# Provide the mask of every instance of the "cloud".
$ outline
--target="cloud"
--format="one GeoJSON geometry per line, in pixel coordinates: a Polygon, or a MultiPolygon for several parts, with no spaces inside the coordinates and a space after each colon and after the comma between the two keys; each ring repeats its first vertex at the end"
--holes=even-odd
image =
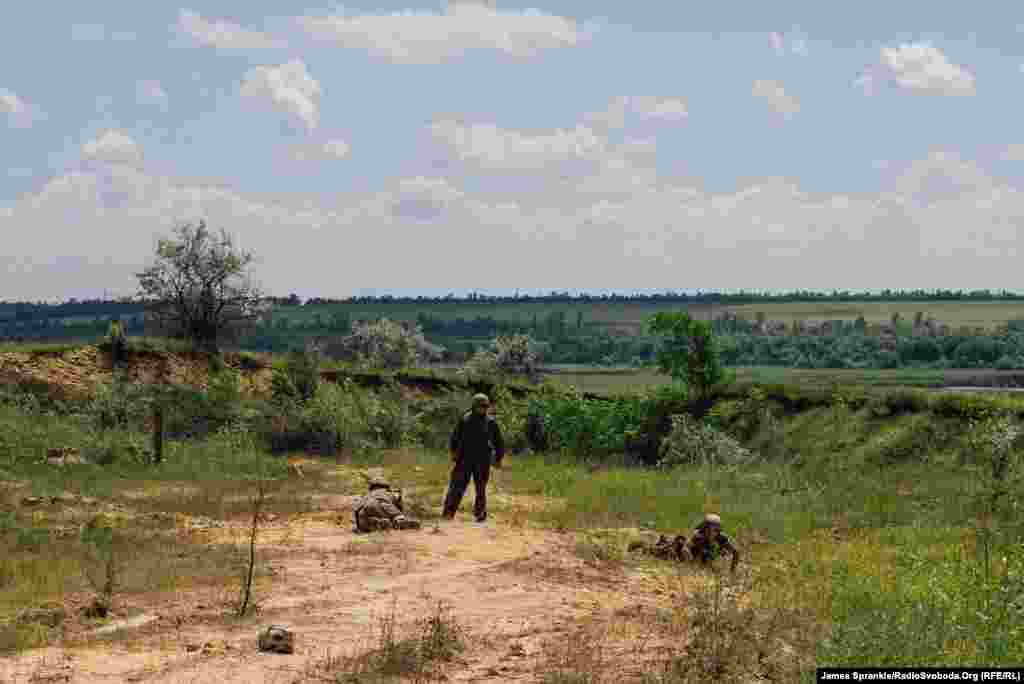
{"type": "Polygon", "coordinates": [[[325,142],[312,144],[303,144],[292,146],[289,151],[292,159],[299,162],[311,162],[327,160],[337,160],[346,158],[350,152],[350,145],[342,139],[333,139],[325,142]]]}
{"type": "Polygon", "coordinates": [[[433,122],[429,130],[434,139],[447,146],[461,162],[469,162],[486,169],[526,171],[544,169],[547,165],[563,162],[595,160],[604,156],[608,146],[607,140],[599,135],[590,127],[579,125],[572,129],[558,129],[544,133],[530,134],[515,130],[501,128],[491,123],[463,123],[450,118],[433,122]]]}
{"type": "Polygon", "coordinates": [[[1000,156],[1000,159],[1006,161],[1024,161],[1024,144],[1020,143],[1015,143],[1009,145],[1005,148],[1000,156]]]}
{"type": "Polygon", "coordinates": [[[626,117],[630,112],[643,121],[655,122],[676,123],[684,121],[688,116],[688,109],[685,101],[679,98],[651,96],[618,96],[611,100],[606,110],[599,112],[592,112],[585,115],[584,120],[588,123],[612,129],[623,128],[626,124],[626,117]]]}
{"type": "Polygon", "coordinates": [[[449,2],[443,13],[410,10],[388,14],[302,16],[295,21],[312,39],[331,42],[346,48],[365,50],[376,57],[402,63],[433,64],[465,56],[467,51],[477,49],[495,50],[519,58],[533,58],[546,50],[577,46],[589,40],[590,34],[580,29],[574,20],[533,9],[501,11],[490,4],[475,2],[449,2]]]}
{"type": "Polygon", "coordinates": [[[299,59],[295,59],[277,66],[261,66],[251,69],[246,73],[240,92],[242,96],[267,102],[301,120],[308,130],[316,129],[319,123],[319,108],[317,100],[322,91],[320,83],[309,74],[303,61],[299,59]]]}
{"type": "Polygon", "coordinates": [[[142,161],[142,152],[140,146],[129,136],[119,130],[107,130],[97,138],[86,143],[81,147],[81,152],[84,159],[107,163],[117,163],[134,164],[142,161]]]}
{"type": "Polygon", "coordinates": [[[772,46],[777,55],[782,56],[785,52],[785,44],[782,35],[776,32],[771,32],[769,35],[769,39],[772,46]]]}
{"type": "Polygon", "coordinates": [[[247,29],[235,23],[223,20],[209,20],[189,9],[182,9],[179,14],[179,29],[193,38],[198,44],[228,50],[267,49],[287,48],[287,42],[264,33],[247,29]]]}
{"type": "Polygon", "coordinates": [[[950,62],[940,50],[928,43],[911,43],[892,48],[881,47],[881,63],[867,69],[855,83],[868,96],[875,94],[881,83],[892,82],[901,88],[915,93],[948,96],[970,96],[976,94],[975,77],[963,67],[950,62]]]}
{"type": "Polygon", "coordinates": [[[102,295],[103,289],[132,290],[135,274],[152,256],[156,238],[184,221],[206,219],[213,228],[225,228],[258,257],[254,274],[273,293],[296,291],[304,296],[345,296],[367,286],[386,291],[423,292],[424,255],[429,255],[432,288],[497,290],[565,288],[634,290],[684,287],[754,289],[897,287],[1013,287],[1018,277],[1014,256],[1024,234],[1024,194],[985,173],[976,163],[940,149],[910,164],[878,193],[810,192],[788,178],[760,178],[729,191],[711,191],[688,179],[658,174],[649,158],[649,140],[608,148],[591,174],[520,191],[507,188],[484,192],[457,179],[424,173],[394,179],[373,192],[272,197],[211,183],[157,173],[142,164],[86,164],[57,175],[0,211],[0,234],[20,227],[18,256],[0,254],[9,299],[102,295]],[[465,260],[465,245],[481,245],[496,258],[465,260]],[[386,253],[388,265],[350,255],[353,243],[364,253],[386,253]],[[977,256],[1002,256],[982,262],[977,256]]]}
{"type": "Polygon", "coordinates": [[[0,115],[5,115],[9,126],[16,128],[26,128],[30,127],[43,116],[38,109],[24,100],[11,90],[0,87],[0,115]]]}
{"type": "Polygon", "coordinates": [[[167,105],[168,95],[159,82],[155,80],[145,80],[137,83],[136,92],[138,102],[145,104],[154,104],[162,107],[167,105]]]}
{"type": "Polygon", "coordinates": [[[771,80],[755,80],[752,89],[752,95],[766,100],[775,113],[784,119],[788,120],[800,110],[799,101],[794,97],[786,93],[781,83],[771,80]]]}

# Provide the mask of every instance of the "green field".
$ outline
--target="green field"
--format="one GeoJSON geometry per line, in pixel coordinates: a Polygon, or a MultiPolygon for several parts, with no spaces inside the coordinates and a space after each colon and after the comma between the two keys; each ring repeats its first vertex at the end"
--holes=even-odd
{"type": "Polygon", "coordinates": [[[440,319],[491,317],[495,319],[531,323],[535,315],[540,322],[553,313],[564,312],[569,325],[575,325],[577,313],[582,311],[584,323],[600,323],[636,333],[648,317],[659,311],[686,310],[696,317],[709,318],[729,310],[748,320],[754,320],[758,312],[763,312],[768,319],[790,322],[797,320],[855,319],[862,314],[868,323],[888,322],[895,312],[910,321],[918,311],[954,328],[963,326],[992,329],[1012,319],[1024,318],[1024,303],[1011,301],[842,302],[766,303],[743,305],[694,305],[666,302],[573,302],[559,303],[539,302],[480,304],[462,302],[440,303],[398,303],[376,302],[276,308],[273,315],[294,320],[311,320],[317,312],[325,318],[336,312],[348,314],[352,320],[385,317],[397,320],[414,321],[418,314],[427,314],[440,319]]]}
{"type": "MultiPolygon", "coordinates": [[[[933,388],[947,386],[989,386],[995,381],[1019,377],[1019,373],[980,369],[923,370],[913,369],[873,370],[821,370],[768,367],[735,368],[737,384],[786,384],[806,388],[821,388],[836,385],[861,385],[880,388],[903,387],[933,388]]],[[[670,383],[669,377],[650,369],[606,369],[580,366],[576,367],[560,367],[548,376],[552,382],[565,386],[570,385],[581,391],[602,394],[622,394],[670,383]]]]}

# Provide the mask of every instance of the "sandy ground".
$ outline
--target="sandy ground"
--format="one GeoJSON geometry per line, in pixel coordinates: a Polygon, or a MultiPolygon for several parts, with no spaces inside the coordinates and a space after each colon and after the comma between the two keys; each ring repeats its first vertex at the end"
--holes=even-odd
{"type": "MultiPolygon", "coordinates": [[[[0,660],[0,683],[42,682],[101,683],[135,682],[216,684],[322,681],[304,673],[330,655],[352,655],[373,648],[382,616],[396,615],[400,625],[429,615],[442,601],[467,634],[467,649],[446,670],[449,682],[537,682],[537,671],[551,643],[564,642],[580,624],[596,616],[637,615],[669,605],[673,589],[656,575],[622,566],[593,567],[574,555],[572,535],[511,526],[498,518],[479,525],[469,517],[420,530],[359,535],[352,533],[348,509],[339,509],[267,524],[259,549],[273,576],[256,592],[261,611],[252,619],[230,619],[223,591],[199,587],[170,596],[133,597],[133,607],[141,624],[122,630],[112,637],[90,637],[0,660]],[[295,654],[261,654],[256,647],[258,629],[269,624],[285,625],[296,632],[295,654]]],[[[620,630],[623,677],[641,674],[644,655],[635,649],[657,647],[655,641],[620,630]]],[[[229,526],[210,533],[239,535],[245,530],[229,526]]]]}

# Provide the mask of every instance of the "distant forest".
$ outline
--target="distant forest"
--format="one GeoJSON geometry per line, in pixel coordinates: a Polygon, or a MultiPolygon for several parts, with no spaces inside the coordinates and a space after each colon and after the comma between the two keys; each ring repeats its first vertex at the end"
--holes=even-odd
{"type": "MultiPolygon", "coordinates": [[[[570,305],[608,302],[646,304],[713,304],[871,302],[991,302],[1024,300],[1024,294],[983,290],[885,290],[874,292],[702,293],[634,295],[570,295],[561,291],[543,295],[443,297],[367,297],[340,299],[312,298],[304,302],[297,296],[266,298],[274,306],[270,316],[241,337],[240,348],[256,351],[282,352],[301,348],[310,340],[327,340],[350,333],[354,314],[376,316],[405,305],[407,320],[416,322],[430,342],[446,348],[446,360],[457,363],[501,334],[528,332],[541,346],[545,362],[597,365],[636,365],[652,361],[658,341],[646,334],[616,334],[607,322],[584,320],[584,312],[577,308],[574,317],[559,309],[534,312],[531,319],[505,320],[499,312],[480,316],[482,306],[524,303],[570,305]],[[466,317],[451,310],[452,305],[467,304],[466,317]],[[434,304],[442,304],[447,316],[431,310],[434,304]],[[372,313],[374,304],[380,304],[380,314],[372,313]],[[344,310],[345,305],[355,305],[352,312],[344,310]]],[[[914,333],[909,320],[898,323],[893,340],[883,341],[876,325],[865,326],[863,320],[833,320],[827,333],[807,334],[788,325],[782,335],[754,334],[752,321],[734,318],[714,321],[726,364],[736,366],[775,366],[805,368],[1024,368],[1024,320],[1008,320],[992,333],[957,328],[939,337],[922,337],[914,333]]],[[[60,303],[0,302],[0,339],[47,341],[95,341],[107,333],[111,318],[121,318],[128,336],[145,336],[144,302],[131,300],[70,300],[60,303]]]]}
{"type": "MultiPolygon", "coordinates": [[[[375,297],[324,298],[316,297],[304,301],[295,294],[284,297],[266,297],[267,301],[278,306],[317,306],[343,304],[451,304],[570,303],[617,302],[742,305],[762,303],[895,302],[979,301],[1024,301],[1024,293],[988,290],[899,290],[885,289],[878,291],[835,290],[830,292],[803,290],[773,293],[740,290],[736,292],[698,291],[691,293],[672,292],[645,294],[598,294],[584,293],[573,295],[568,292],[553,291],[543,295],[489,295],[474,293],[459,298],[452,294],[441,297],[410,296],[406,297],[386,295],[375,297]]],[[[112,300],[70,298],[66,302],[56,303],[0,300],[0,319],[24,321],[42,318],[57,318],[89,316],[125,316],[143,311],[144,303],[128,298],[112,300]]]]}

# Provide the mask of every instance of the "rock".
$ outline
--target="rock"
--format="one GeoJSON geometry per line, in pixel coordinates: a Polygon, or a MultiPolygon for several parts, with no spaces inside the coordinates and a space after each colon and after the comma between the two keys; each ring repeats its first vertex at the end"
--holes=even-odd
{"type": "Polygon", "coordinates": [[[61,447],[57,448],[48,448],[46,460],[49,465],[59,466],[74,465],[80,465],[86,463],[77,448],[69,447],[61,447]]]}
{"type": "Polygon", "coordinates": [[[271,652],[285,654],[290,654],[294,652],[294,635],[290,630],[285,627],[277,625],[270,625],[260,632],[258,639],[258,647],[261,652],[271,652]]]}

